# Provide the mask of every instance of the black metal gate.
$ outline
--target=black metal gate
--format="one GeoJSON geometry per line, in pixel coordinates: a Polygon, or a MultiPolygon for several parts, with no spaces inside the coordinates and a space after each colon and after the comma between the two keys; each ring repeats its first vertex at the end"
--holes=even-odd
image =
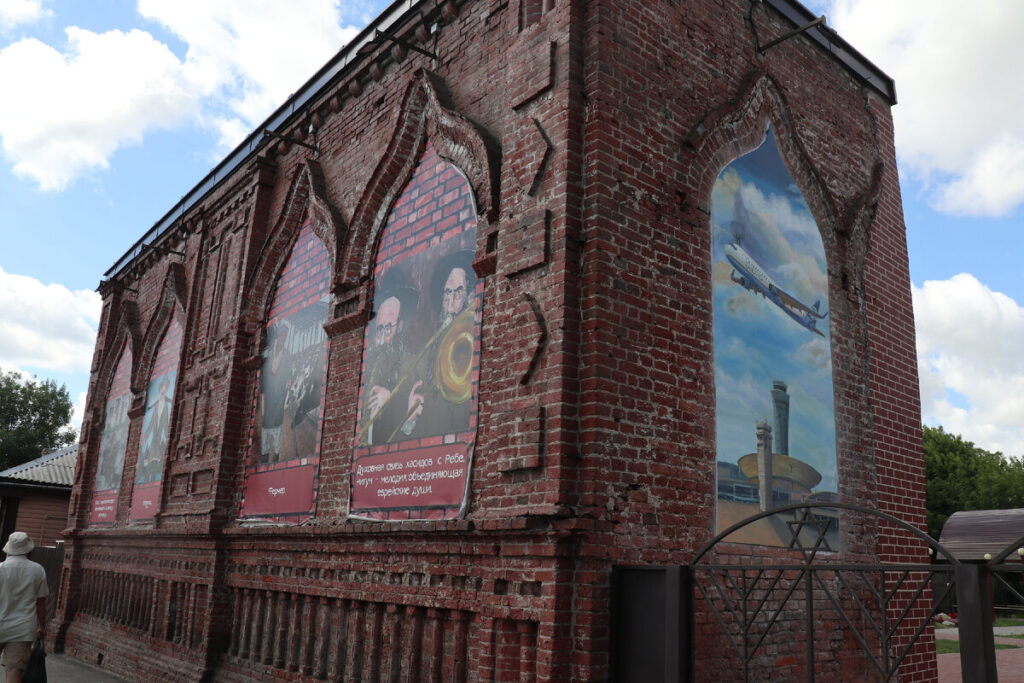
{"type": "Polygon", "coordinates": [[[47,622],[55,617],[64,555],[64,541],[58,541],[55,546],[36,546],[29,555],[29,559],[42,565],[46,573],[49,592],[47,600],[47,622]]]}
{"type": "Polygon", "coordinates": [[[946,597],[956,594],[959,610],[963,680],[996,681],[990,589],[992,580],[1002,582],[1024,603],[1023,598],[1003,578],[1004,573],[1021,573],[1021,564],[1006,561],[1024,542],[1023,537],[983,565],[961,562],[934,539],[896,517],[855,505],[836,503],[807,503],[782,507],[750,517],[717,535],[684,567],[617,567],[614,575],[613,670],[616,681],[758,680],[893,680],[927,630],[946,597]],[[909,563],[871,561],[875,548],[860,561],[855,552],[836,553],[831,543],[840,514],[844,525],[864,525],[878,531],[877,537],[924,545],[936,561],[909,563]],[[749,526],[770,523],[789,532],[789,548],[768,550],[754,546],[740,546],[726,540],[749,526]]]}

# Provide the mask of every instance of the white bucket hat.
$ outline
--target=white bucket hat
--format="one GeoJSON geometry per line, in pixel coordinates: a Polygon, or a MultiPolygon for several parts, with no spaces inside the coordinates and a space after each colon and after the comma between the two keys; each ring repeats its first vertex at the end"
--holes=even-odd
{"type": "Polygon", "coordinates": [[[3,548],[3,552],[9,555],[26,555],[32,551],[34,547],[34,543],[28,535],[24,532],[16,531],[11,534],[6,545],[3,548]]]}

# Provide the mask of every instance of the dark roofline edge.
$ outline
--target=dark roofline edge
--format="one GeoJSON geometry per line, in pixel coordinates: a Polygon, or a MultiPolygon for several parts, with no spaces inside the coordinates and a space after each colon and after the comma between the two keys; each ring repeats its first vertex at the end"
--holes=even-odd
{"type": "Polygon", "coordinates": [[[74,484],[48,484],[18,479],[0,478],[0,494],[8,493],[11,486],[18,491],[30,491],[44,493],[70,493],[74,484]]]}
{"type": "MultiPolygon", "coordinates": [[[[396,0],[337,53],[196,185],[188,192],[103,274],[105,279],[121,273],[125,267],[141,255],[145,246],[156,241],[190,210],[218,188],[238,169],[268,144],[262,132],[267,129],[277,131],[302,113],[303,108],[324,90],[353,70],[362,60],[360,49],[373,42],[377,30],[386,32],[427,0],[396,0]]],[[[860,80],[880,93],[891,106],[897,104],[894,81],[827,26],[819,25],[806,30],[805,35],[840,62],[860,80]]],[[[758,0],[770,6],[797,26],[802,26],[817,17],[797,0],[758,0]]],[[[451,0],[460,3],[465,0],[451,0]]]]}
{"type": "MultiPolygon", "coordinates": [[[[805,31],[804,35],[821,47],[850,71],[858,80],[874,89],[887,101],[890,107],[896,104],[897,100],[894,80],[864,56],[832,29],[825,24],[820,24],[805,31]]],[[[813,13],[797,0],[758,0],[768,5],[797,26],[802,26],[817,18],[813,13]]]]}

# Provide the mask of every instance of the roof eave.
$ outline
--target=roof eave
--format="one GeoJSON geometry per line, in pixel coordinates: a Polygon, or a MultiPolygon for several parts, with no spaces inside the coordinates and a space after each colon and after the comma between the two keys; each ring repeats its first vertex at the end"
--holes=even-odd
{"type": "MultiPolygon", "coordinates": [[[[897,102],[894,80],[864,56],[829,27],[823,23],[807,29],[804,35],[827,52],[844,66],[859,80],[872,88],[886,100],[890,106],[894,106],[897,102]]],[[[813,13],[797,0],[761,0],[797,26],[802,26],[817,18],[813,13]]]]}
{"type": "Polygon", "coordinates": [[[350,41],[342,47],[336,55],[322,67],[183,197],[116,261],[104,274],[105,279],[117,274],[142,254],[145,246],[154,242],[170,229],[177,221],[229,178],[238,169],[269,144],[263,130],[277,131],[285,128],[304,112],[306,106],[326,89],[352,72],[363,60],[362,48],[376,41],[376,31],[386,32],[419,6],[425,0],[396,0],[350,41]]]}

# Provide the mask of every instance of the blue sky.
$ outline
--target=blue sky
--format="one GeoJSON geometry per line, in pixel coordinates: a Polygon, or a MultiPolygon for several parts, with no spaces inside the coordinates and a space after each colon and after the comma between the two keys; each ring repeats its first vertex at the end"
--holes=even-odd
{"type": "MultiPolygon", "coordinates": [[[[64,381],[76,402],[83,401],[100,307],[94,287],[116,259],[235,145],[388,3],[380,1],[279,0],[0,0],[0,283],[0,367],[64,381]]],[[[1016,30],[1024,23],[1024,3],[980,0],[970,7],[947,0],[817,0],[806,3],[857,49],[896,79],[899,103],[893,110],[914,290],[924,418],[990,449],[1024,456],[1024,269],[1020,265],[1024,236],[1024,85],[1017,72],[1024,56],[1016,30]]]]}

